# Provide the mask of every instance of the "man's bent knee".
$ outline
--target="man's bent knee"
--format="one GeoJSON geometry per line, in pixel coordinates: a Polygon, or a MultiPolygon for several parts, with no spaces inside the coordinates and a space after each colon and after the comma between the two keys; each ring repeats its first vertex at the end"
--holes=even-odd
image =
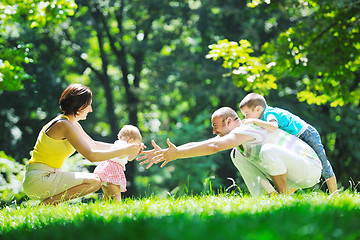
{"type": "Polygon", "coordinates": [[[282,149],[273,144],[266,144],[261,147],[259,157],[261,161],[260,165],[264,168],[269,175],[281,175],[287,172],[287,169],[284,163],[281,158],[281,154],[278,152],[282,150],[282,149]]]}

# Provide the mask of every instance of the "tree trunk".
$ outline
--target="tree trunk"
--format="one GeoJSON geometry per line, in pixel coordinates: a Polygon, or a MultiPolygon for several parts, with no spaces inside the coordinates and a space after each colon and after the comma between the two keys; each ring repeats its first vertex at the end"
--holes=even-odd
{"type": "Polygon", "coordinates": [[[119,128],[117,119],[115,115],[114,108],[114,104],[112,95],[112,91],[111,87],[109,83],[109,79],[107,80],[102,81],[105,92],[106,104],[106,110],[110,126],[111,132],[111,137],[112,139],[116,139],[119,131],[119,128]]]}
{"type": "MultiPolygon", "coordinates": [[[[131,197],[137,194],[137,189],[135,183],[136,165],[139,163],[135,160],[136,161],[129,162],[126,166],[126,177],[129,184],[129,187],[127,188],[127,192],[124,195],[124,197],[131,197]]],[[[137,126],[138,124],[138,119],[137,115],[138,109],[138,99],[132,92],[130,88],[129,90],[130,94],[129,92],[127,99],[127,105],[129,117],[129,121],[131,125],[137,126]]]]}

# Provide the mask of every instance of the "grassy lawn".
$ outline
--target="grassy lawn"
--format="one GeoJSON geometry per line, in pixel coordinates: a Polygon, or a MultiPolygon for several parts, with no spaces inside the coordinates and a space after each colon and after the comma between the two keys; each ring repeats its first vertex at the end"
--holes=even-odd
{"type": "Polygon", "coordinates": [[[184,239],[306,239],[360,239],[360,194],[345,192],[338,196],[331,196],[317,192],[285,197],[262,197],[214,195],[161,199],[153,197],[140,199],[126,199],[122,204],[97,202],[88,204],[76,203],[66,203],[56,207],[22,206],[9,206],[0,210],[0,239],[88,239],[184,239]]]}

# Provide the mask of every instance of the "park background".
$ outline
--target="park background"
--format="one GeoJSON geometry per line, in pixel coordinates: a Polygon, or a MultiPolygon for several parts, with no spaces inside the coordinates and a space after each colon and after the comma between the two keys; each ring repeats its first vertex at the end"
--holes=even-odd
{"type": "MultiPolygon", "coordinates": [[[[191,141],[199,141],[213,136],[210,119],[212,112],[221,106],[230,106],[240,114],[238,104],[248,92],[257,92],[265,95],[269,105],[284,108],[298,115],[318,130],[338,180],[339,188],[358,188],[360,165],[360,112],[359,108],[360,90],[360,37],[359,28],[360,2],[347,0],[306,1],[302,0],[256,1],[233,0],[171,1],[166,0],[100,1],[87,0],[73,1],[22,1],[2,0],[0,7],[0,132],[0,191],[2,204],[26,199],[21,190],[22,171],[42,126],[59,113],[58,100],[63,90],[71,83],[81,83],[90,87],[93,92],[93,112],[81,123],[86,132],[96,140],[113,142],[120,128],[125,124],[137,125],[142,133],[145,144],[152,150],[150,142],[152,138],[162,147],[166,147],[166,137],[177,145],[191,141]]],[[[128,164],[126,173],[129,183],[127,197],[152,195],[161,196],[171,194],[215,192],[224,190],[233,184],[231,177],[243,192],[247,190],[230,159],[228,150],[211,156],[179,160],[171,163],[161,170],[157,165],[147,171],[135,161],[128,164]]],[[[67,163],[65,169],[75,171],[93,171],[94,165],[75,154],[67,163]]],[[[318,187],[326,192],[326,186],[321,182],[318,187]]]]}

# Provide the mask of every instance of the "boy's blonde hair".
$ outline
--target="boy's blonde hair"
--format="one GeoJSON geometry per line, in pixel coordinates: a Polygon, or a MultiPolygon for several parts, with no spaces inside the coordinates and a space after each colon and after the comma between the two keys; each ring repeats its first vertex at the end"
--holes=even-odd
{"type": "Polygon", "coordinates": [[[130,125],[124,125],[119,132],[118,136],[119,140],[121,138],[123,138],[127,140],[131,139],[135,141],[138,140],[142,140],[141,134],[139,130],[136,126],[130,125]]]}
{"type": "Polygon", "coordinates": [[[267,104],[265,99],[262,95],[255,93],[250,93],[246,95],[240,103],[239,106],[240,110],[241,109],[246,106],[247,107],[251,109],[253,109],[257,106],[262,106],[260,107],[266,108],[267,104]]]}

